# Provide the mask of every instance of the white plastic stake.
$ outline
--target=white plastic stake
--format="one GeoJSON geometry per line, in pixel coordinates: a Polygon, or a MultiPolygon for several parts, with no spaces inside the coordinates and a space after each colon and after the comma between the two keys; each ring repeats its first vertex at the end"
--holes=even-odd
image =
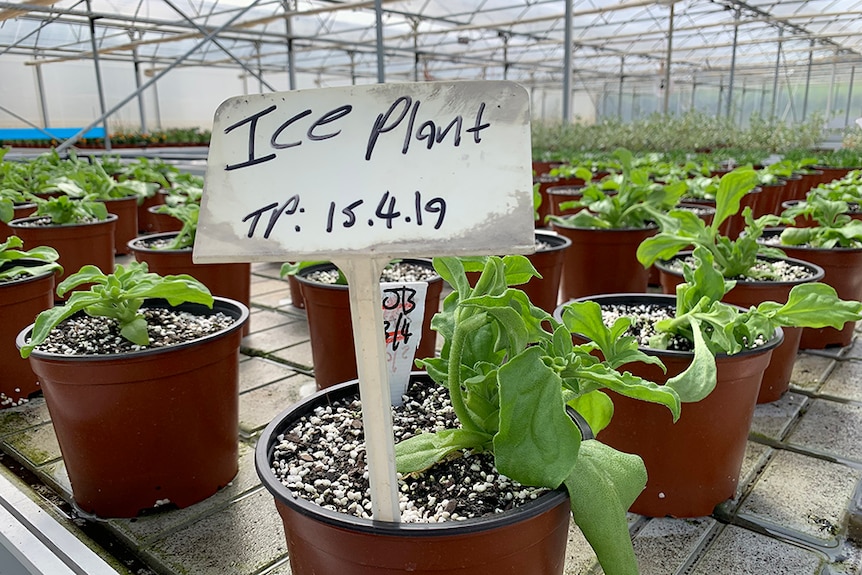
{"type": "Polygon", "coordinates": [[[384,268],[391,260],[390,256],[355,257],[332,260],[344,274],[348,281],[352,323],[362,409],[362,414],[373,515],[375,520],[395,522],[400,521],[391,409],[387,374],[385,338],[383,330],[383,314],[380,302],[380,276],[384,268]]]}

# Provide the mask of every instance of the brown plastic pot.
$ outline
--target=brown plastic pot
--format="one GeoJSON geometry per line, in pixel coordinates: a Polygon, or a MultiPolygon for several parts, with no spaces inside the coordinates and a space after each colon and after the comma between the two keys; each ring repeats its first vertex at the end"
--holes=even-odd
{"type": "MultiPolygon", "coordinates": [[[[822,268],[825,274],[822,281],[833,287],[841,299],[862,301],[862,248],[814,248],[810,247],[777,245],[789,257],[812,263],[822,268]]],[[[845,347],[851,344],[856,322],[847,322],[841,330],[829,327],[821,328],[803,328],[800,340],[800,349],[823,349],[835,347],[845,347]]],[[[768,230],[764,233],[765,237],[779,234],[781,230],[768,230]]]]}
{"type": "MultiPolygon", "coordinates": [[[[177,250],[157,249],[148,247],[148,243],[158,240],[168,239],[177,236],[176,231],[142,236],[129,242],[128,247],[138,262],[146,262],[149,270],[162,276],[169,275],[188,274],[200,281],[209,288],[212,294],[236,300],[250,307],[251,275],[251,264],[246,262],[232,263],[197,264],[192,261],[192,247],[177,250]]],[[[246,322],[242,334],[247,335],[250,328],[250,322],[246,322]]]]}
{"type": "Polygon", "coordinates": [[[82,266],[89,264],[94,265],[107,274],[114,270],[114,237],[117,215],[109,214],[105,221],[80,224],[48,225],[32,225],[45,217],[35,216],[13,220],[8,223],[15,234],[23,240],[25,246],[37,246],[42,245],[54,248],[59,254],[59,262],[65,270],[55,279],[59,283],[68,276],[79,271],[82,266]]]}
{"type": "Polygon", "coordinates": [[[572,244],[568,238],[551,232],[535,231],[536,239],[550,245],[550,248],[538,250],[532,254],[526,256],[541,275],[541,278],[533,278],[526,284],[517,287],[525,292],[533,304],[549,313],[553,312],[557,305],[565,257],[572,244]]]}
{"type": "Polygon", "coordinates": [[[116,254],[125,255],[129,253],[128,242],[137,237],[138,233],[138,213],[137,196],[129,196],[127,197],[102,200],[106,205],[108,212],[117,216],[117,220],[114,235],[114,249],[116,254]]]}
{"type": "MultiPolygon", "coordinates": [[[[39,382],[28,361],[20,356],[15,344],[18,333],[25,327],[32,323],[37,314],[54,306],[54,279],[57,272],[49,271],[39,275],[0,283],[0,328],[0,363],[3,367],[3,374],[0,378],[0,408],[10,407],[18,404],[40,390],[39,382]]],[[[0,271],[19,266],[32,267],[45,264],[40,261],[22,259],[0,265],[0,271]]]]}
{"type": "MultiPolygon", "coordinates": [[[[236,318],[236,323],[219,332],[175,346],[147,349],[122,354],[66,356],[34,350],[28,360],[39,378],[72,487],[74,501],[83,513],[103,517],[132,517],[165,501],[181,509],[207,498],[229,482],[238,472],[238,378],[241,329],[248,317],[248,308],[238,302],[217,297],[212,310],[200,304],[183,304],[177,308],[206,315],[222,312],[236,318]]],[[[20,348],[29,337],[32,325],[19,332],[16,343],[20,348]]],[[[167,306],[166,302],[151,299],[147,304],[167,306]]]]}
{"type": "MultiPolygon", "coordinates": [[[[24,203],[22,204],[15,204],[13,207],[13,215],[12,219],[21,219],[32,215],[36,210],[36,203],[24,203]]],[[[15,231],[11,229],[7,223],[0,221],[0,241],[3,241],[10,236],[15,235],[15,231]]]]}
{"type": "MultiPolygon", "coordinates": [[[[762,375],[770,361],[772,350],[784,339],[780,328],[773,339],[762,347],[730,356],[716,355],[717,383],[712,393],[700,402],[683,404],[680,417],[675,423],[667,407],[608,392],[614,402],[614,416],[610,424],[598,434],[597,439],[623,452],[637,454],[644,460],[648,477],[646,487],[631,507],[631,512],[651,517],[699,517],[711,514],[716,505],[735,495],[762,375]]],[[[693,353],[640,348],[643,352],[660,358],[668,370],[665,374],[658,366],[639,363],[626,364],[619,369],[660,384],[689,367],[693,353]]],[[[596,301],[601,305],[623,303],[675,305],[675,297],[661,294],[609,294],[581,299],[596,301]]],[[[561,307],[555,314],[561,317],[561,307]]]]}
{"type": "Polygon", "coordinates": [[[146,234],[155,233],[157,224],[150,210],[151,207],[155,207],[164,203],[167,195],[164,191],[158,191],[152,196],[146,197],[138,205],[138,223],[139,233],[146,234]]]}
{"type": "Polygon", "coordinates": [[[572,242],[572,247],[566,250],[561,285],[561,298],[565,300],[597,294],[627,292],[646,292],[648,287],[649,270],[640,264],[636,256],[637,249],[641,242],[657,233],[657,227],[653,225],[646,228],[612,229],[579,228],[560,225],[554,223],[552,229],[572,242]]]}
{"type": "Polygon", "coordinates": [[[159,206],[151,206],[148,210],[150,221],[148,226],[152,228],[152,233],[178,232],[183,228],[183,223],[178,219],[168,214],[158,212],[159,206]]]}
{"type": "MultiPolygon", "coordinates": [[[[328,510],[295,496],[277,480],[270,467],[271,455],[278,437],[305,414],[337,398],[356,395],[359,386],[355,381],[331,387],[307,398],[278,415],[262,433],[255,450],[255,466],[264,486],[273,496],[283,523],[292,574],[297,575],[328,574],[372,575],[412,573],[420,575],[498,575],[505,573],[524,575],[561,575],[564,569],[570,512],[569,499],[564,490],[552,491],[521,507],[487,517],[440,523],[399,523],[367,520],[328,510]]],[[[424,376],[415,372],[411,378],[424,376]]]]}
{"type": "MultiPolygon", "coordinates": [[[[320,263],[303,268],[295,276],[300,285],[306,312],[311,342],[315,380],[318,390],[354,379],[358,376],[352,327],[348,286],[321,283],[309,280],[306,276],[318,270],[336,268],[332,263],[320,263]]],[[[438,310],[443,284],[442,278],[438,276],[428,282],[425,303],[425,310],[421,328],[421,341],[415,355],[416,359],[434,357],[436,347],[436,332],[430,328],[431,319],[438,310]]],[[[404,261],[431,267],[430,260],[406,259],[404,261]]]]}
{"type": "Polygon", "coordinates": [[[584,185],[556,185],[547,187],[548,205],[549,215],[559,216],[570,215],[577,212],[584,208],[571,208],[563,211],[559,206],[563,203],[578,200],[582,197],[583,193],[584,185]]]}
{"type": "MultiPolygon", "coordinates": [[[[811,275],[805,279],[786,282],[746,280],[738,280],[734,288],[724,295],[723,301],[748,309],[765,301],[786,303],[792,288],[805,283],[821,281],[825,274],[823,269],[812,263],[792,258],[780,258],[795,265],[801,266],[809,270],[811,275]]],[[[778,400],[789,388],[793,367],[798,351],[803,329],[795,327],[783,327],[784,341],[773,350],[769,365],[764,373],[756,403],[766,403],[778,400]]],[[[675,294],[677,285],[683,281],[682,273],[669,268],[666,262],[657,262],[662,289],[665,294],[675,294]]],[[[779,258],[762,257],[762,259],[773,261],[779,258]]],[[[691,253],[678,254],[682,259],[691,253]]]]}

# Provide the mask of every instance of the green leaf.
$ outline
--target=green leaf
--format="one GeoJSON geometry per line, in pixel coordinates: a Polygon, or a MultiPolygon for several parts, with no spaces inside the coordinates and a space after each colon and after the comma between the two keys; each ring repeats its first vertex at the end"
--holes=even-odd
{"type": "Polygon", "coordinates": [[[433,259],[433,265],[435,270],[458,294],[460,298],[467,298],[471,290],[464,271],[464,267],[458,257],[437,257],[433,259]]]}
{"type": "Polygon", "coordinates": [[[700,326],[696,320],[690,317],[689,322],[692,330],[694,342],[694,352],[691,364],[681,373],[667,381],[666,386],[676,391],[681,401],[690,403],[700,401],[709,395],[715,387],[717,380],[717,372],[714,355],[707,346],[702,334],[700,326]]]}
{"type": "Polygon", "coordinates": [[[499,472],[525,485],[557,487],[569,476],[576,463],[581,439],[579,430],[565,412],[560,378],[545,368],[541,358],[542,350],[537,347],[530,347],[506,363],[498,372],[500,399],[500,430],[494,437],[493,443],[497,468],[499,472]]]}
{"type": "Polygon", "coordinates": [[[503,257],[503,261],[505,272],[505,281],[508,286],[520,285],[525,284],[535,277],[540,278],[542,277],[533,265],[529,259],[522,255],[509,255],[503,257]]]}
{"type": "Polygon", "coordinates": [[[142,315],[134,319],[130,322],[122,325],[120,333],[126,339],[138,345],[144,346],[148,345],[150,341],[147,330],[147,324],[145,319],[142,315]]]}
{"type": "Polygon", "coordinates": [[[601,391],[594,390],[583,395],[573,398],[566,403],[580,414],[587,422],[595,436],[610,423],[614,410],[614,406],[613,402],[609,396],[601,391]]]}
{"type": "Polygon", "coordinates": [[[450,454],[459,451],[467,449],[474,449],[483,450],[492,438],[488,435],[459,428],[457,429],[446,429],[433,433],[424,433],[399,442],[395,447],[396,467],[397,471],[403,474],[420,472],[430,467],[450,454]]]}
{"type": "Polygon", "coordinates": [[[582,368],[579,373],[581,378],[625,396],[640,400],[663,405],[669,409],[675,422],[680,416],[680,398],[674,389],[665,385],[659,385],[636,376],[628,372],[621,373],[603,364],[598,364],[582,368]]]}
{"type": "Polygon", "coordinates": [[[729,217],[739,212],[740,202],[743,196],[750,192],[757,186],[759,181],[756,171],[749,167],[735,169],[723,175],[716,193],[716,211],[711,226],[713,230],[718,230],[723,222],[729,217]]]}
{"type": "Polygon", "coordinates": [[[642,460],[638,456],[619,452],[595,440],[582,441],[578,463],[564,482],[569,493],[573,518],[594,550],[604,572],[615,575],[638,575],[638,567],[629,532],[626,512],[646,485],[647,473],[642,460]]]}
{"type": "Polygon", "coordinates": [[[813,328],[832,327],[836,329],[842,329],[845,323],[862,319],[862,303],[855,301],[840,300],[834,288],[826,284],[818,282],[797,285],[791,290],[787,301],[783,306],[773,302],[762,302],[757,308],[758,312],[766,314],[778,325],[792,327],[808,327],[813,328]]]}

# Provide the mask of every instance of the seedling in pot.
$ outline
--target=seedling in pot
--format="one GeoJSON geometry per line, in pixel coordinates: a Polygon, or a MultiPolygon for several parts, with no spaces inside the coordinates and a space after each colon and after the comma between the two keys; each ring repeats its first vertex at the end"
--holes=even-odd
{"type": "Polygon", "coordinates": [[[663,184],[652,181],[648,170],[644,168],[634,168],[632,154],[628,150],[619,149],[614,152],[614,157],[619,160],[622,170],[620,176],[609,176],[598,183],[591,182],[585,186],[580,200],[564,202],[559,206],[561,210],[584,208],[573,214],[565,216],[549,216],[547,220],[563,226],[606,229],[645,228],[652,224],[654,211],[664,211],[676,205],[686,190],[686,185],[682,180],[669,184],[663,184]]]}
{"type": "Polygon", "coordinates": [[[23,242],[18,236],[10,236],[0,246],[0,283],[21,277],[32,276],[37,276],[52,270],[62,273],[63,267],[57,262],[59,255],[55,249],[47,246],[40,246],[27,251],[19,249],[23,247],[23,242]],[[40,265],[30,266],[15,265],[15,261],[26,260],[44,262],[40,265]]]}
{"type": "Polygon", "coordinates": [[[786,220],[774,215],[766,215],[754,220],[748,207],[743,211],[746,224],[745,232],[737,239],[733,240],[719,232],[722,223],[738,212],[741,198],[758,184],[758,173],[750,168],[738,168],[722,176],[716,192],[716,212],[710,225],[691,211],[678,209],[664,213],[652,210],[653,218],[660,226],[660,233],[643,241],[637,251],[638,260],[647,268],[658,260],[669,260],[682,251],[698,245],[711,253],[714,264],[725,278],[744,276],[756,279],[767,279],[771,276],[769,270],[758,270],[755,265],[761,256],[785,257],[780,250],[766,246],[758,242],[766,227],[778,225],[786,220]]]}
{"type": "Polygon", "coordinates": [[[781,215],[790,221],[794,218],[801,215],[812,219],[817,222],[817,226],[800,228],[788,227],[781,232],[779,243],[790,246],[800,246],[805,245],[817,248],[857,248],[862,246],[862,220],[852,219],[848,214],[848,204],[844,200],[832,201],[818,195],[809,194],[806,200],[784,211],[781,215]]]}
{"type": "Polygon", "coordinates": [[[73,199],[65,195],[45,199],[38,197],[32,198],[37,207],[32,217],[48,217],[52,225],[91,223],[108,219],[108,211],[104,202],[94,201],[88,197],[80,199],[73,199]]]}
{"type": "MultiPolygon", "coordinates": [[[[722,297],[737,283],[725,279],[717,269],[711,252],[703,246],[697,246],[693,253],[696,264],[695,268],[685,265],[683,271],[685,282],[677,286],[675,316],[658,322],[655,326],[658,334],[651,339],[649,347],[656,349],[667,349],[672,336],[681,336],[693,344],[693,361],[684,372],[666,383],[676,391],[683,402],[699,401],[709,395],[715,384],[715,354],[736,354],[770,340],[778,327],[833,327],[839,330],[846,322],[862,320],[862,303],[838,299],[835,289],[824,283],[814,282],[797,285],[791,289],[787,303],[767,301],[747,310],[721,302],[722,297]]],[[[564,323],[569,324],[563,314],[564,323]]]]}
{"type": "Polygon", "coordinates": [[[87,291],[74,291],[63,304],[44,311],[37,316],[29,342],[20,349],[21,356],[27,358],[32,350],[47,339],[50,332],[64,320],[81,311],[90,316],[117,319],[122,337],[138,345],[145,346],[150,343],[146,320],[140,310],[146,299],[163,298],[173,307],[186,302],[202,304],[212,309],[214,299],[208,289],[199,281],[188,275],[161,276],[149,272],[146,263],[132,262],[127,266],[118,265],[113,273],[106,275],[97,266],[87,265],[68,277],[57,286],[57,294],[61,297],[74,288],[87,284],[92,284],[87,291]]]}
{"type": "Polygon", "coordinates": [[[162,249],[173,250],[188,248],[193,247],[197,229],[200,206],[194,202],[180,203],[173,205],[164,204],[157,207],[155,211],[161,214],[167,214],[177,219],[182,223],[182,227],[175,237],[162,249]]]}
{"type": "Polygon", "coordinates": [[[618,452],[595,440],[582,440],[579,430],[565,412],[567,404],[582,413],[596,433],[609,423],[614,407],[602,388],[667,406],[675,418],[679,416],[679,398],[674,390],[616,370],[619,366],[636,360],[660,365],[660,361],[639,351],[633,338],[621,336],[628,327],[627,319],[608,329],[602,322],[599,306],[589,303],[571,305],[570,316],[580,319],[577,328],[597,343],[573,346],[572,332],[544,311],[532,304],[524,292],[508,286],[524,284],[537,273],[524,256],[486,257],[480,277],[471,289],[461,258],[434,258],[435,270],[454,288],[431,323],[445,340],[440,357],[416,361],[436,381],[446,387],[461,427],[417,435],[396,445],[397,468],[402,473],[417,473],[460,451],[493,452],[498,472],[525,485],[555,488],[565,485],[570,495],[572,516],[596,552],[603,569],[610,575],[633,574],[638,572],[624,513],[646,484],[645,468],[640,457],[618,452]],[[598,346],[605,360],[590,353],[598,346]]]}

